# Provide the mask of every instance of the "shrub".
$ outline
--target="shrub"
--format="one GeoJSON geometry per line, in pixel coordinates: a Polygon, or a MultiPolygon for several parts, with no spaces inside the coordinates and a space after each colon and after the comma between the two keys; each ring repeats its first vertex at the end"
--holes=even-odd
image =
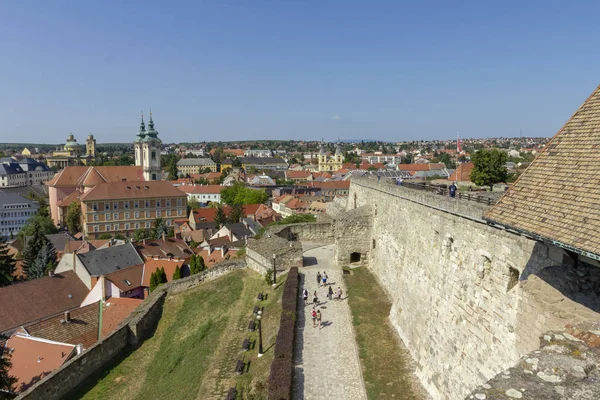
{"type": "Polygon", "coordinates": [[[286,358],[293,359],[294,338],[295,318],[290,317],[289,314],[282,314],[280,321],[280,326],[278,335],[276,339],[274,354],[274,358],[286,358]]]}
{"type": "Polygon", "coordinates": [[[293,375],[292,358],[274,358],[271,364],[269,383],[269,400],[288,400],[291,398],[292,378],[293,375]]]}
{"type": "Polygon", "coordinates": [[[265,276],[265,281],[268,285],[272,285],[273,283],[273,272],[272,270],[268,270],[265,276]]]}

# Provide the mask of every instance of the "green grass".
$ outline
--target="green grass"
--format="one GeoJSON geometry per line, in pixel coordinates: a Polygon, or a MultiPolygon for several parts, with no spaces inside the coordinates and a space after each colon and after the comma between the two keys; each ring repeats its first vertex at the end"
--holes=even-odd
{"type": "Polygon", "coordinates": [[[263,345],[266,350],[273,344],[276,336],[281,307],[278,303],[281,289],[276,293],[264,282],[264,278],[249,270],[240,270],[182,293],[167,297],[162,316],[154,336],[145,341],[137,350],[126,353],[103,373],[90,379],[68,398],[95,399],[223,399],[230,387],[235,386],[246,394],[243,398],[260,397],[267,380],[273,349],[269,349],[261,359],[256,357],[257,347],[244,353],[240,347],[244,339],[256,340],[257,332],[250,333],[247,329],[258,292],[262,291],[267,294],[267,299],[260,304],[265,307],[263,323],[263,345]],[[236,375],[234,370],[238,358],[250,363],[249,372],[241,376],[236,375]]]}
{"type": "Polygon", "coordinates": [[[410,357],[401,346],[398,338],[388,320],[391,304],[384,292],[368,269],[364,267],[353,269],[351,275],[343,275],[348,290],[349,304],[351,310],[364,380],[369,399],[418,399],[422,396],[417,396],[411,386],[412,381],[411,372],[406,365],[410,357]]]}

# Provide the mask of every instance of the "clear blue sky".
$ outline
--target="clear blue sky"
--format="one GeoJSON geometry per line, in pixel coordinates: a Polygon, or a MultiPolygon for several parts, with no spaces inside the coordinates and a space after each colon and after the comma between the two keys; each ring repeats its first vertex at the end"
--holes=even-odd
{"type": "Polygon", "coordinates": [[[527,136],[552,136],[600,82],[599,1],[410,1],[316,1],[288,0],[138,1],[21,1],[0,1],[0,142],[63,142],[69,132],[73,132],[81,143],[90,131],[101,142],[132,141],[138,129],[140,111],[152,108],[157,129],[164,142],[252,139],[308,139],[365,138],[392,140],[452,138],[459,131],[463,137],[518,136],[520,127],[527,136]]]}

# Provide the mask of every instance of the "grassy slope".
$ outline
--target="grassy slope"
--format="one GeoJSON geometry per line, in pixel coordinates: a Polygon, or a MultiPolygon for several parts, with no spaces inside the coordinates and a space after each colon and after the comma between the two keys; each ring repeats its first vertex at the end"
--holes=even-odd
{"type": "Polygon", "coordinates": [[[263,291],[268,294],[267,300],[261,303],[265,308],[263,339],[265,349],[275,342],[281,304],[277,303],[281,290],[273,296],[272,291],[260,276],[250,271],[245,270],[234,272],[214,281],[203,284],[186,292],[168,297],[164,307],[163,314],[154,336],[143,343],[137,350],[126,355],[100,377],[90,382],[71,398],[96,399],[121,399],[125,398],[146,399],[152,398],[203,399],[221,399],[231,386],[237,385],[240,390],[243,386],[256,387],[258,382],[266,382],[272,354],[272,348],[262,358],[257,359],[255,349],[243,354],[241,344],[244,338],[256,339],[257,334],[247,332],[247,325],[251,318],[257,292],[263,291]],[[250,362],[250,368],[247,374],[238,377],[234,371],[238,357],[250,362]]]}
{"type": "Polygon", "coordinates": [[[400,345],[399,339],[389,323],[388,317],[391,305],[385,293],[371,273],[365,268],[352,269],[352,275],[344,275],[349,297],[348,301],[350,306],[357,338],[357,342],[362,369],[368,396],[369,399],[416,399],[421,397],[415,394],[411,387],[411,371],[405,366],[410,357],[400,345]]]}

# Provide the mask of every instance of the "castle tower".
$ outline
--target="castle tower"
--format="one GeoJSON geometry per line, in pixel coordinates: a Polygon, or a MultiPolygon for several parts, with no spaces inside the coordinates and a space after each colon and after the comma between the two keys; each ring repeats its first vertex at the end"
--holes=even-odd
{"type": "Polygon", "coordinates": [[[93,158],[95,157],[95,153],[96,141],[91,133],[87,138],[86,143],[86,155],[93,158]]]}
{"type": "Polygon", "coordinates": [[[155,129],[151,110],[150,113],[148,126],[144,137],[141,142],[143,172],[145,180],[161,180],[161,161],[160,146],[162,142],[158,137],[158,133],[155,129]]]}

